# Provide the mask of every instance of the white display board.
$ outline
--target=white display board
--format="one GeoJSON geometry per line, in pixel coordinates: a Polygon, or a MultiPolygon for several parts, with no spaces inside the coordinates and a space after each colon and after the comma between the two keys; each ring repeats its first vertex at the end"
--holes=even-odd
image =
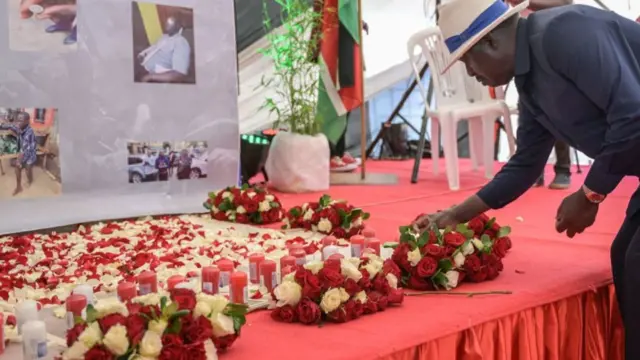
{"type": "Polygon", "coordinates": [[[207,191],[238,183],[239,145],[236,54],[233,0],[163,0],[159,1],[103,0],[0,0],[0,40],[0,220],[0,235],[90,221],[146,215],[201,211],[207,191]]]}

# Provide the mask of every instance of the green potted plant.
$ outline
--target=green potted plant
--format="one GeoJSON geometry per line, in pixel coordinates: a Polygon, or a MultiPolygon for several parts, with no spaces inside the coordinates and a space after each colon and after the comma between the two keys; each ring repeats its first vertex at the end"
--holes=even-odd
{"type": "Polygon", "coordinates": [[[272,186],[281,191],[290,192],[322,191],[329,188],[329,169],[330,155],[329,144],[322,130],[322,120],[318,115],[317,109],[319,70],[318,62],[312,60],[312,53],[319,43],[320,32],[312,30],[321,22],[321,14],[312,10],[309,0],[274,0],[282,9],[283,24],[281,29],[273,29],[267,13],[264,23],[267,32],[268,47],[261,50],[262,54],[270,58],[274,65],[273,73],[262,78],[261,86],[268,88],[273,96],[267,97],[262,107],[262,111],[268,111],[275,120],[274,128],[289,130],[278,132],[272,142],[265,168],[272,186]]]}

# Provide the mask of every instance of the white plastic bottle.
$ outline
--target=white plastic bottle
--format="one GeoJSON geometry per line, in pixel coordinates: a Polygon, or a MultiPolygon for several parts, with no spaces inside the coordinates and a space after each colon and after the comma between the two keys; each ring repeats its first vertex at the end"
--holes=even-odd
{"type": "Polygon", "coordinates": [[[20,334],[22,334],[22,329],[24,324],[30,321],[35,321],[39,320],[38,305],[36,301],[30,300],[26,300],[16,305],[16,313],[18,332],[20,334]]]}
{"type": "Polygon", "coordinates": [[[29,321],[23,325],[22,333],[23,343],[23,360],[36,360],[45,359],[47,355],[47,334],[45,322],[37,320],[39,321],[29,321]]]}

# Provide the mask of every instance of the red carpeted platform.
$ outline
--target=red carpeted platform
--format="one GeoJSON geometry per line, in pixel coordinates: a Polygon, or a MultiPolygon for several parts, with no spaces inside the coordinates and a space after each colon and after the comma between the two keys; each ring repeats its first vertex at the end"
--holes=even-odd
{"type": "MultiPolygon", "coordinates": [[[[572,190],[531,189],[529,193],[508,207],[493,213],[502,225],[511,225],[514,247],[505,261],[505,270],[497,280],[481,284],[465,284],[459,291],[511,290],[514,294],[468,297],[445,295],[408,297],[402,307],[342,325],[326,325],[321,328],[274,323],[264,311],[251,316],[240,346],[235,347],[229,354],[229,359],[254,359],[266,356],[270,359],[350,359],[354,360],[373,359],[559,359],[622,359],[622,332],[610,282],[609,245],[623,219],[628,199],[638,185],[637,179],[626,179],[601,207],[597,223],[585,233],[569,240],[554,232],[555,211],[563,198],[581,185],[587,170],[583,174],[574,174],[572,190]]],[[[423,163],[419,184],[412,185],[409,181],[412,162],[371,162],[366,165],[369,172],[393,172],[401,176],[398,186],[335,186],[329,192],[333,197],[347,200],[371,213],[370,224],[384,241],[395,240],[398,226],[408,224],[418,213],[435,211],[458,203],[481,187],[486,181],[480,172],[473,172],[468,161],[461,164],[461,191],[449,192],[445,174],[433,176],[429,162],[423,163]]],[[[282,200],[286,206],[319,198],[320,194],[291,195],[283,193],[282,200]]],[[[552,179],[553,171],[549,167],[546,178],[552,179]]]]}

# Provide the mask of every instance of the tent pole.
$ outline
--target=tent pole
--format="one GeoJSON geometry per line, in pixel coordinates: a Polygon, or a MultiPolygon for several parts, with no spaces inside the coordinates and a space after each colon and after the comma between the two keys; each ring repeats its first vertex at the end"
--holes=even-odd
{"type": "Polygon", "coordinates": [[[362,82],[360,89],[362,102],[360,108],[361,143],[361,163],[360,170],[361,180],[366,179],[366,157],[367,125],[366,106],[365,93],[364,89],[365,83],[364,56],[363,45],[364,41],[363,36],[363,29],[362,4],[362,0],[357,0],[358,4],[358,16],[359,32],[360,44],[359,48],[360,62],[360,78],[362,82]]]}

